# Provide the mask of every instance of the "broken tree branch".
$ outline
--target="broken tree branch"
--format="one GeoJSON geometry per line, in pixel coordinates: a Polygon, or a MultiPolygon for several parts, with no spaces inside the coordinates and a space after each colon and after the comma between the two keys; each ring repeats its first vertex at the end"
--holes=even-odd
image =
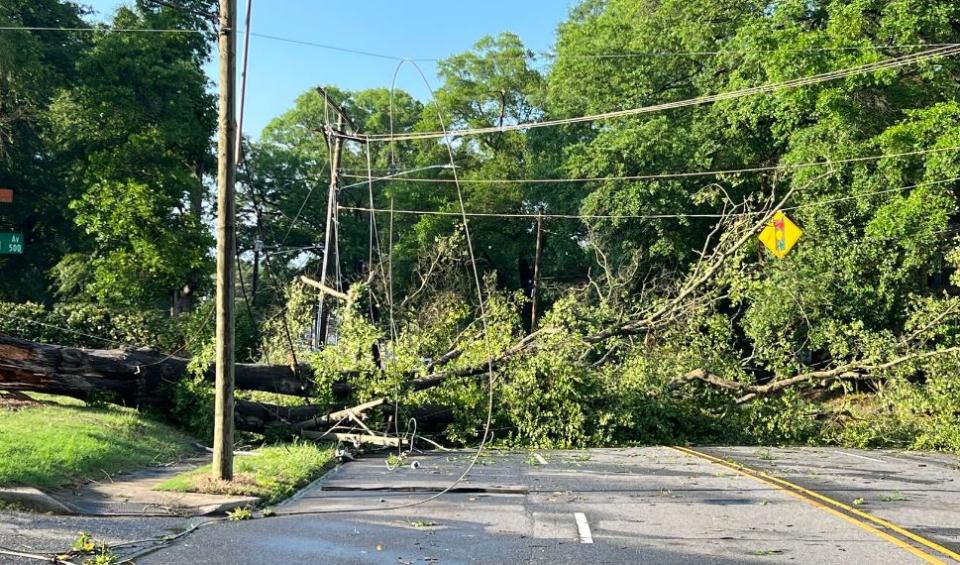
{"type": "Polygon", "coordinates": [[[666,390],[674,390],[690,382],[699,381],[716,388],[744,394],[736,400],[737,404],[745,403],[759,396],[773,394],[795,386],[818,382],[822,387],[833,382],[848,380],[868,380],[885,378],[877,373],[903,364],[939,356],[960,353],[960,346],[908,354],[883,363],[850,362],[831,369],[806,372],[791,377],[776,379],[764,384],[749,384],[722,378],[703,369],[696,369],[666,384],[666,390]]]}
{"type": "Polygon", "coordinates": [[[336,290],[329,287],[321,282],[312,279],[304,275],[301,275],[300,280],[309,286],[310,286],[321,291],[321,293],[329,295],[344,301],[349,301],[349,296],[345,293],[336,290]]]}

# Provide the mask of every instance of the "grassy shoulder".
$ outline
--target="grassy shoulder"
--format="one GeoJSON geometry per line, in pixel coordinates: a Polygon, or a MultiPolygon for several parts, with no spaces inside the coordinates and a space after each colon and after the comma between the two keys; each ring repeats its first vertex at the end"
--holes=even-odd
{"type": "Polygon", "coordinates": [[[306,442],[269,446],[257,450],[255,455],[234,457],[234,480],[230,482],[216,481],[211,478],[211,467],[207,465],[172,478],[159,485],[156,490],[256,496],[260,497],[264,504],[272,504],[287,498],[335,464],[336,460],[335,449],[306,442]]]}
{"type": "Polygon", "coordinates": [[[30,394],[39,403],[14,409],[0,408],[0,486],[56,487],[87,479],[103,480],[114,474],[172,460],[193,450],[192,439],[171,427],[145,417],[135,410],[111,405],[91,406],[72,398],[48,395],[30,394]]]}

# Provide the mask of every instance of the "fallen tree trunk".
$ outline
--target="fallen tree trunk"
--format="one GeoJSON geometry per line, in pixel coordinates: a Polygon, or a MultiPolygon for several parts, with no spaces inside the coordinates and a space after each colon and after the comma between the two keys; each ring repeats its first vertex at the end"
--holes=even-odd
{"type": "MultiPolygon", "coordinates": [[[[144,349],[113,349],[107,350],[81,349],[57,345],[42,344],[0,335],[0,390],[33,391],[70,396],[86,400],[109,397],[126,406],[163,406],[169,401],[164,385],[173,384],[187,375],[188,360],[144,349]]],[[[306,364],[299,367],[300,379],[288,365],[236,364],[235,385],[237,389],[262,391],[301,396],[313,392],[312,370],[306,364]]],[[[335,383],[333,393],[342,396],[350,393],[353,388],[346,383],[335,383]]],[[[211,368],[206,376],[212,381],[213,373],[211,368]]]]}
{"type": "Polygon", "coordinates": [[[237,399],[235,405],[235,422],[237,429],[244,431],[264,434],[270,427],[289,428],[289,433],[293,433],[293,423],[302,421],[327,412],[330,408],[318,406],[282,406],[259,402],[237,399]]]}
{"type": "MultiPolygon", "coordinates": [[[[394,408],[392,404],[368,403],[354,407],[348,407],[338,410],[325,406],[314,405],[304,406],[281,406],[238,399],[236,403],[235,421],[238,429],[258,433],[263,433],[272,427],[279,434],[295,435],[300,432],[305,421],[318,422],[322,431],[324,425],[328,426],[337,422],[347,410],[360,411],[376,409],[384,419],[393,417],[394,408]]],[[[423,405],[412,407],[400,407],[401,413],[407,418],[415,418],[417,422],[416,431],[420,433],[440,433],[449,425],[454,422],[454,413],[450,407],[435,405],[423,405]]],[[[401,419],[400,432],[405,430],[406,420],[401,419]]]]}
{"type": "MultiPolygon", "coordinates": [[[[169,386],[188,376],[188,359],[169,356],[147,349],[113,349],[109,350],[81,349],[57,345],[42,344],[0,335],[0,390],[24,392],[39,392],[69,396],[83,400],[105,399],[120,405],[164,411],[172,409],[172,396],[169,386]]],[[[281,365],[236,364],[236,389],[253,390],[300,396],[312,392],[312,371],[308,365],[300,365],[301,382],[290,367],[281,365]]],[[[238,399],[236,403],[236,423],[239,430],[262,433],[273,425],[288,426],[327,414],[331,409],[327,406],[282,406],[238,399]]],[[[333,385],[334,397],[343,398],[352,393],[353,387],[344,381],[333,385]]],[[[212,381],[213,375],[209,370],[208,378],[212,381]]]]}

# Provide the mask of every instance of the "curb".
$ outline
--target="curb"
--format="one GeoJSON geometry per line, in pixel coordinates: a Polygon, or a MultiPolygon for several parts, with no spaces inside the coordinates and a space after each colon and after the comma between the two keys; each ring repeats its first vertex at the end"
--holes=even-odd
{"type": "Polygon", "coordinates": [[[273,509],[279,514],[283,514],[282,509],[303,498],[307,492],[311,491],[314,487],[319,485],[341,470],[345,463],[338,463],[331,468],[319,477],[300,489],[290,497],[273,506],[273,509]]]}
{"type": "Polygon", "coordinates": [[[73,515],[78,514],[77,510],[43,492],[37,488],[27,487],[4,487],[0,489],[0,500],[20,504],[42,512],[50,512],[61,514],[73,515]]]}
{"type": "Polygon", "coordinates": [[[231,510],[242,507],[249,507],[254,508],[258,506],[261,501],[259,497],[250,497],[226,502],[195,507],[196,511],[196,516],[202,516],[221,515],[226,513],[231,510]]]}

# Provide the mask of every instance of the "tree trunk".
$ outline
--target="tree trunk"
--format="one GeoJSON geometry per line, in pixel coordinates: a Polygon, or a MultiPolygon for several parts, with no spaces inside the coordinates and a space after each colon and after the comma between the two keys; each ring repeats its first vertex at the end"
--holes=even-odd
{"type": "MultiPolygon", "coordinates": [[[[46,345],[0,335],[0,389],[7,390],[43,392],[70,396],[86,400],[105,397],[128,406],[164,407],[169,405],[169,397],[164,385],[173,384],[186,375],[188,360],[144,349],[118,349],[108,350],[80,349],[58,345],[46,345]]],[[[299,367],[305,381],[300,381],[287,365],[236,364],[236,388],[302,396],[312,392],[312,370],[306,364],[299,367]]],[[[340,396],[348,395],[353,389],[346,383],[334,383],[333,394],[340,396]]],[[[207,377],[212,380],[212,369],[207,372],[207,377]]]]}
{"type": "Polygon", "coordinates": [[[292,424],[306,420],[328,412],[329,407],[311,406],[281,406],[238,399],[235,408],[235,424],[237,429],[262,434],[271,426],[279,426],[278,432],[282,431],[284,426],[288,426],[288,431],[292,434],[294,430],[292,424]]]}

